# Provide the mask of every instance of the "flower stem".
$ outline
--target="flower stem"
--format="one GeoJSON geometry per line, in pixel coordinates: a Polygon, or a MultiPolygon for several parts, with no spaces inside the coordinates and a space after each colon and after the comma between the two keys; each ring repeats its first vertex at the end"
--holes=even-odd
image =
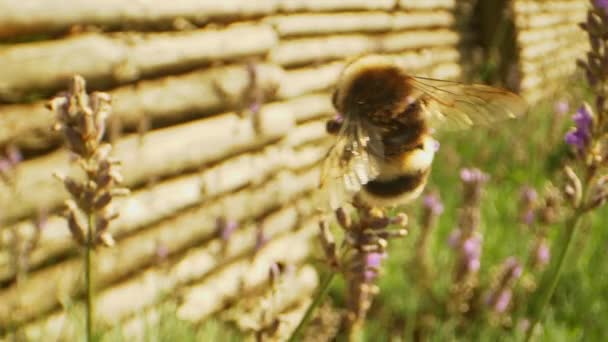
{"type": "Polygon", "coordinates": [[[317,294],[312,303],[310,304],[300,322],[289,338],[287,342],[293,342],[297,341],[299,336],[303,331],[305,327],[313,316],[314,312],[323,300],[327,294],[336,273],[334,272],[330,272],[326,274],[320,286],[317,294]]]}
{"type": "Polygon", "coordinates": [[[525,341],[530,341],[531,338],[535,329],[542,317],[543,312],[548,304],[555,290],[564,266],[566,258],[573,240],[574,234],[580,225],[584,214],[584,210],[578,209],[570,219],[566,223],[565,231],[561,243],[559,244],[560,248],[556,263],[549,274],[545,278],[546,281],[542,282],[544,289],[540,293],[539,305],[537,309],[533,311],[532,320],[529,330],[527,332],[525,341]]]}
{"type": "Polygon", "coordinates": [[[92,342],[92,332],[93,310],[92,289],[93,291],[92,278],[92,250],[93,240],[92,236],[94,231],[93,226],[95,222],[94,214],[90,213],[88,216],[87,235],[85,250],[85,318],[86,324],[85,328],[86,340],[88,342],[92,342]]]}

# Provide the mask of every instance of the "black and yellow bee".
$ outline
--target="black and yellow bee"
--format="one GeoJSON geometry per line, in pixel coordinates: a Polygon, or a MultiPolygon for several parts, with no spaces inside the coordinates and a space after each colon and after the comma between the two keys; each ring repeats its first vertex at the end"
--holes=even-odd
{"type": "Polygon", "coordinates": [[[321,186],[326,190],[332,210],[339,207],[355,193],[363,203],[372,206],[393,206],[407,203],[418,197],[425,187],[438,143],[431,137],[434,130],[463,129],[479,124],[488,125],[498,120],[520,116],[526,111],[526,103],[517,95],[505,90],[484,85],[466,85],[461,83],[411,76],[397,60],[386,56],[370,55],[358,58],[346,65],[339,78],[333,97],[333,104],[341,115],[340,119],[328,122],[328,131],[338,136],[328,155],[322,172],[321,186]]]}

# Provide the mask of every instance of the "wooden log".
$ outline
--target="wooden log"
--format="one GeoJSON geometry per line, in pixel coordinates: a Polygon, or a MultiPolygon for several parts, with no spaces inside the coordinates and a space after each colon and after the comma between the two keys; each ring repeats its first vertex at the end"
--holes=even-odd
{"type": "Polygon", "coordinates": [[[401,12],[395,13],[392,17],[392,30],[396,31],[403,30],[425,28],[437,28],[439,27],[448,28],[453,26],[455,21],[452,13],[448,11],[437,9],[430,11],[419,11],[417,8],[415,11],[401,12]]]}
{"type": "Polygon", "coordinates": [[[80,74],[93,85],[119,84],[136,80],[140,78],[192,68],[220,60],[227,60],[266,53],[277,41],[276,34],[270,25],[241,23],[218,29],[207,29],[183,32],[142,34],[136,33],[108,35],[92,33],[79,35],[60,40],[12,45],[0,51],[0,101],[17,100],[34,91],[48,93],[66,86],[69,79],[73,74],[80,74]]]}
{"type": "MultiPolygon", "coordinates": [[[[558,39],[553,40],[526,46],[522,46],[520,50],[520,58],[525,59],[532,59],[544,57],[549,56],[554,53],[563,49],[568,48],[573,45],[577,45],[579,47],[584,47],[589,45],[588,40],[579,39],[575,39],[576,35],[573,37],[562,37],[558,39]]],[[[585,51],[589,49],[585,48],[586,49],[580,51],[585,51]]]]}
{"type": "Polygon", "coordinates": [[[517,41],[519,45],[524,46],[560,38],[565,36],[570,37],[575,37],[580,36],[582,39],[586,34],[578,26],[569,24],[564,25],[528,30],[520,30],[517,34],[517,41]]]}
{"type": "MultiPolygon", "coordinates": [[[[287,169],[294,171],[311,166],[318,162],[325,156],[328,146],[325,141],[313,146],[304,146],[296,149],[280,144],[268,146],[258,153],[241,155],[223,162],[202,172],[184,176],[161,183],[150,188],[142,189],[125,198],[117,198],[117,207],[121,209],[119,218],[110,225],[109,230],[116,240],[127,234],[131,234],[149,225],[176,214],[181,210],[206,202],[219,196],[249,185],[259,185],[280,170],[287,169]]],[[[76,245],[72,239],[65,218],[51,215],[40,235],[37,246],[28,257],[28,266],[33,270],[48,260],[75,250],[76,245]]],[[[3,249],[0,253],[0,282],[12,279],[15,275],[15,271],[11,264],[11,252],[3,249]]],[[[27,219],[14,225],[16,231],[22,241],[31,241],[36,231],[36,225],[27,219]]],[[[3,230],[0,239],[3,243],[10,245],[14,237],[9,230],[3,230]]]]}
{"type": "Polygon", "coordinates": [[[545,83],[547,83],[556,79],[563,78],[564,76],[573,74],[577,67],[573,60],[571,63],[564,63],[560,65],[555,65],[551,68],[545,69],[543,73],[530,73],[523,75],[520,85],[521,89],[524,90],[532,89],[540,86],[545,83]]]}
{"type": "Polygon", "coordinates": [[[586,17],[586,11],[575,11],[571,12],[538,13],[531,15],[521,15],[515,17],[515,24],[518,29],[527,29],[538,28],[568,24],[575,26],[580,22],[584,21],[586,17]]]}
{"type": "MultiPolygon", "coordinates": [[[[175,122],[194,113],[201,116],[222,110],[238,109],[246,93],[250,77],[246,65],[236,65],[195,71],[184,75],[172,76],[155,80],[148,80],[117,88],[108,92],[112,97],[113,110],[112,117],[120,121],[125,128],[133,128],[143,119],[162,123],[175,122]]],[[[51,129],[55,115],[45,108],[46,100],[33,104],[0,106],[0,145],[11,143],[26,149],[46,149],[58,143],[60,137],[51,129]]],[[[266,91],[280,86],[284,71],[277,67],[267,64],[255,64],[257,86],[266,91]]]]}
{"type": "Polygon", "coordinates": [[[379,32],[391,30],[391,14],[384,12],[349,12],[347,13],[315,14],[301,14],[274,16],[265,19],[264,22],[271,24],[281,37],[285,37],[311,35],[320,35],[336,33],[369,32],[379,32]]]}
{"type": "Polygon", "coordinates": [[[399,12],[392,14],[385,12],[362,12],[295,14],[269,17],[263,21],[272,25],[281,37],[288,37],[312,35],[323,35],[339,33],[354,33],[394,31],[409,29],[417,29],[437,27],[450,27],[454,21],[453,15],[447,11],[399,12]]]}
{"type": "Polygon", "coordinates": [[[270,52],[268,57],[271,62],[286,66],[294,66],[348,57],[364,53],[379,52],[398,52],[408,49],[418,49],[432,47],[443,47],[456,44],[459,36],[454,32],[449,30],[435,30],[433,31],[408,31],[371,36],[365,35],[344,35],[315,38],[305,38],[282,41],[274,48],[270,52]]]}
{"type": "Polygon", "coordinates": [[[526,59],[520,60],[520,69],[523,74],[526,74],[538,72],[542,72],[546,69],[559,65],[566,64],[575,64],[576,59],[585,56],[585,48],[588,48],[588,43],[584,43],[582,44],[577,44],[571,45],[568,49],[564,49],[560,51],[557,51],[555,55],[541,57],[533,59],[526,59]]]}
{"type": "Polygon", "coordinates": [[[408,10],[418,10],[425,9],[423,10],[432,9],[451,9],[455,8],[456,2],[455,0],[399,0],[399,7],[408,10]]]}
{"type": "Polygon", "coordinates": [[[332,11],[359,10],[389,10],[393,8],[396,0],[377,0],[373,1],[363,0],[282,0],[279,5],[279,10],[287,12],[309,12],[332,11]]]}
{"type": "Polygon", "coordinates": [[[64,30],[74,25],[98,25],[114,27],[123,27],[127,25],[148,26],[173,22],[177,18],[182,18],[186,20],[201,24],[215,18],[246,18],[269,14],[276,11],[279,1],[275,0],[230,0],[219,2],[211,0],[184,0],[169,2],[154,0],[150,1],[128,2],[120,0],[105,0],[101,2],[94,0],[71,0],[59,2],[42,2],[35,0],[14,1],[8,0],[0,0],[0,37],[7,37],[19,34],[25,34],[39,32],[48,33],[64,30]]]}
{"type": "MultiPolygon", "coordinates": [[[[315,168],[300,174],[294,174],[286,171],[280,173],[271,181],[258,188],[244,190],[232,196],[224,197],[208,205],[195,208],[174,218],[163,221],[138,234],[119,241],[115,247],[110,249],[97,250],[94,271],[97,288],[103,288],[155,260],[159,245],[163,246],[169,255],[176,253],[212,237],[216,232],[216,217],[227,216],[237,221],[257,216],[293,199],[317,186],[319,179],[319,169],[315,168]]],[[[0,327],[5,328],[10,325],[23,323],[56,308],[62,300],[72,297],[80,293],[82,288],[81,269],[82,265],[80,259],[70,259],[31,274],[27,281],[18,287],[14,285],[0,291],[0,302],[5,303],[0,309],[0,327]]]]}
{"type": "Polygon", "coordinates": [[[534,15],[543,12],[564,12],[568,13],[579,12],[585,12],[588,5],[582,1],[546,1],[524,0],[517,0],[512,2],[514,13],[518,14],[525,14],[534,15]]]}

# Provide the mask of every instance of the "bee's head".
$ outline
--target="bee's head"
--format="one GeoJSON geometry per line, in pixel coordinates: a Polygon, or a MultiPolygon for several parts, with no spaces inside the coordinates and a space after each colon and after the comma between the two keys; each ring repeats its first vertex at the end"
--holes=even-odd
{"type": "Polygon", "coordinates": [[[346,65],[338,81],[337,86],[332,98],[335,108],[344,115],[355,117],[364,115],[375,116],[370,118],[381,121],[387,120],[402,109],[411,89],[407,82],[408,77],[402,68],[390,57],[374,55],[359,58],[346,65]]]}

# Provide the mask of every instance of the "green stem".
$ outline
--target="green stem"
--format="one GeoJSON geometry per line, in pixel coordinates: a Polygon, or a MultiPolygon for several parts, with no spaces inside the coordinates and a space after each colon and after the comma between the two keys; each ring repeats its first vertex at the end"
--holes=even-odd
{"type": "Polygon", "coordinates": [[[544,290],[540,292],[539,307],[533,311],[531,326],[527,332],[525,341],[530,341],[532,335],[542,316],[543,312],[548,304],[555,290],[564,266],[567,255],[576,230],[580,227],[581,220],[584,214],[583,210],[577,210],[572,218],[566,222],[565,232],[563,237],[563,241],[559,244],[560,248],[555,267],[553,267],[543,283],[544,290]]]}
{"type": "Polygon", "coordinates": [[[308,322],[312,317],[316,308],[320,305],[324,298],[327,294],[336,273],[332,271],[325,276],[321,284],[318,292],[312,303],[310,304],[300,322],[289,338],[287,342],[295,342],[303,331],[308,322]]]}
{"type": "Polygon", "coordinates": [[[92,237],[94,228],[95,220],[93,213],[88,215],[87,235],[85,249],[85,299],[86,341],[91,342],[92,338],[93,305],[92,292],[93,292],[92,269],[92,247],[93,239],[92,237]]]}

